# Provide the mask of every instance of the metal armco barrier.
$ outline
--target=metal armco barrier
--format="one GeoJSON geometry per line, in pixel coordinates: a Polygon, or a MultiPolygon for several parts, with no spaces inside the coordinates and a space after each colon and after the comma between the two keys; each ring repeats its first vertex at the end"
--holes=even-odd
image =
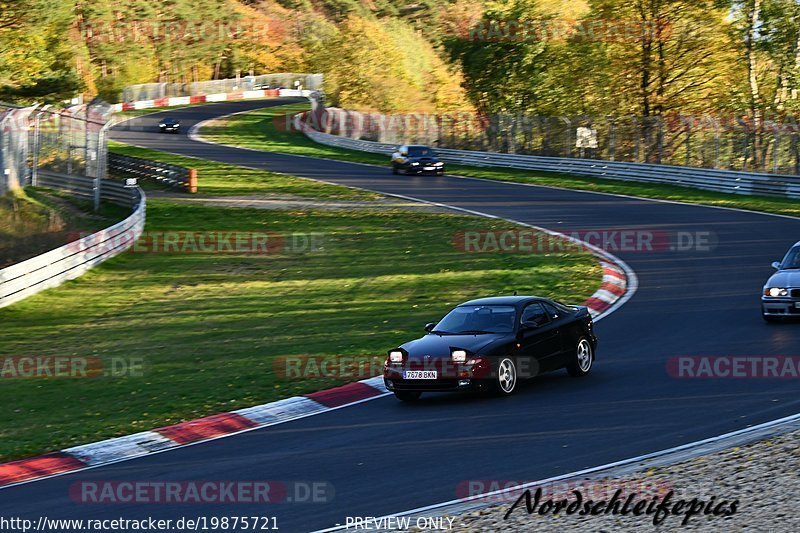
{"type": "MultiPolygon", "coordinates": [[[[106,260],[116,256],[130,248],[143,232],[145,221],[145,211],[146,199],[143,191],[138,188],[127,189],[118,183],[103,181],[102,191],[104,198],[119,203],[134,203],[133,213],[123,221],[101,231],[35,257],[0,270],[0,307],[5,307],[49,288],[55,287],[66,281],[76,278],[95,266],[106,260]]],[[[40,177],[43,181],[42,185],[70,191],[81,197],[91,198],[93,193],[90,179],[43,172],[40,177]]]]}
{"type": "MultiPolygon", "coordinates": [[[[436,148],[436,152],[446,163],[485,167],[498,167],[551,172],[618,180],[659,183],[735,194],[773,196],[800,199],[800,177],[786,175],[755,173],[666,165],[595,160],[588,159],[547,157],[436,148]]],[[[312,129],[301,114],[295,117],[295,127],[316,142],[331,146],[389,155],[396,150],[397,145],[355,139],[323,133],[312,129]]]]}
{"type": "Polygon", "coordinates": [[[163,183],[175,188],[196,192],[196,182],[192,191],[191,181],[194,176],[196,181],[196,172],[192,169],[136,157],[117,154],[109,152],[108,157],[108,169],[110,173],[124,177],[133,177],[139,179],[152,179],[158,182],[163,183]]]}
{"type": "MultiPolygon", "coordinates": [[[[76,197],[92,200],[94,196],[94,179],[79,176],[40,171],[38,185],[67,192],[76,197]]],[[[102,180],[101,185],[101,198],[110,202],[122,205],[134,207],[139,200],[138,188],[126,188],[120,183],[107,180],[102,180]]]]}

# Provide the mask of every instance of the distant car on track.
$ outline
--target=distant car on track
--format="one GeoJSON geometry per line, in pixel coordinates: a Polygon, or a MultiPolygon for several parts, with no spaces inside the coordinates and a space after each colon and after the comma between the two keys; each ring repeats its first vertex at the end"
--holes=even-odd
{"type": "Polygon", "coordinates": [[[433,149],[427,146],[421,145],[402,145],[392,156],[391,164],[393,174],[403,173],[406,174],[420,174],[429,173],[438,175],[442,175],[445,169],[445,165],[438,157],[433,149]]]}
{"type": "Polygon", "coordinates": [[[800,317],[800,242],[797,242],[787,253],[781,262],[773,262],[772,266],[778,271],[769,278],[762,291],[762,317],[769,322],[774,322],[785,318],[800,317]]]}
{"type": "Polygon", "coordinates": [[[544,372],[565,368],[574,376],[583,376],[589,373],[593,365],[597,341],[593,326],[593,320],[586,307],[565,305],[551,300],[530,296],[510,296],[485,298],[469,301],[454,308],[439,322],[425,325],[426,335],[389,351],[384,368],[384,383],[401,401],[415,401],[425,391],[487,390],[504,396],[513,393],[519,380],[536,376],[544,372]]]}
{"type": "Polygon", "coordinates": [[[159,129],[161,133],[169,132],[172,133],[179,133],[180,129],[180,122],[176,119],[170,118],[166,118],[161,120],[159,124],[159,129]]]}

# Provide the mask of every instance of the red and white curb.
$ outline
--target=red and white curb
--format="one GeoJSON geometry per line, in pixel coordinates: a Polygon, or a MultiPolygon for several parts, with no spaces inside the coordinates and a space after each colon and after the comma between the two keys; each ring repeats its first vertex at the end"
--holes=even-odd
{"type": "Polygon", "coordinates": [[[314,91],[291,89],[269,89],[267,90],[259,90],[241,91],[226,93],[177,97],[167,97],[155,99],[135,101],[113,104],[111,109],[115,112],[177,106],[184,106],[205,103],[212,103],[248,99],[256,99],[272,97],[308,97],[314,91]]]}
{"type": "Polygon", "coordinates": [[[600,287],[585,303],[593,317],[599,317],[613,306],[628,293],[629,289],[628,275],[625,268],[616,263],[606,261],[605,258],[601,258],[601,265],[603,269],[603,275],[600,287]]]}
{"type": "Polygon", "coordinates": [[[381,376],[372,378],[330,389],[225,413],[221,413],[152,430],[74,447],[36,457],[0,464],[0,488],[113,463],[219,438],[318,414],[389,395],[381,376]]]}

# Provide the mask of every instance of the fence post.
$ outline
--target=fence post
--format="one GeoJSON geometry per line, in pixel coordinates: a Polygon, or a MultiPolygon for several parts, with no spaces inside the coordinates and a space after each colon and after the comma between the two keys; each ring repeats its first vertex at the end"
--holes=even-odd
{"type": "Polygon", "coordinates": [[[779,151],[780,135],[778,126],[776,124],[774,131],[773,159],[773,173],[778,175],[779,165],[779,151]]]}
{"type": "MultiPolygon", "coordinates": [[[[34,119],[34,125],[32,153],[31,184],[35,188],[38,184],[38,170],[39,164],[40,142],[40,124],[41,112],[36,112],[34,119]]],[[[43,109],[40,111],[44,111],[44,107],[43,109]]]]}
{"type": "Polygon", "coordinates": [[[197,170],[193,168],[189,169],[188,182],[187,188],[189,193],[197,193],[197,170]]]}

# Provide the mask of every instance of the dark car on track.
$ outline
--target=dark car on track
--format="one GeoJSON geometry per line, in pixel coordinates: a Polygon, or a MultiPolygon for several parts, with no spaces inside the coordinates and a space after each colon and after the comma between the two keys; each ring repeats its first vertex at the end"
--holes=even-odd
{"type": "Polygon", "coordinates": [[[397,151],[392,154],[392,172],[395,174],[401,173],[408,174],[420,174],[429,173],[438,175],[442,175],[445,169],[445,165],[438,157],[433,149],[427,146],[421,145],[404,145],[399,147],[397,151]]]}
{"type": "Polygon", "coordinates": [[[800,242],[796,242],[786,254],[782,261],[772,263],[773,268],[777,270],[769,279],[763,288],[762,297],[762,315],[765,321],[772,322],[792,318],[800,318],[800,242]]]}
{"type": "Polygon", "coordinates": [[[573,376],[583,376],[589,373],[593,365],[597,343],[592,318],[586,307],[565,305],[545,298],[527,296],[510,296],[477,299],[459,305],[438,322],[425,325],[426,335],[389,351],[384,370],[384,383],[401,401],[415,401],[425,392],[484,390],[506,395],[513,393],[519,380],[533,377],[542,373],[564,368],[573,376]]]}
{"type": "Polygon", "coordinates": [[[174,133],[179,133],[180,129],[180,123],[177,119],[169,118],[165,118],[159,122],[159,129],[161,133],[167,132],[174,133]]]}

